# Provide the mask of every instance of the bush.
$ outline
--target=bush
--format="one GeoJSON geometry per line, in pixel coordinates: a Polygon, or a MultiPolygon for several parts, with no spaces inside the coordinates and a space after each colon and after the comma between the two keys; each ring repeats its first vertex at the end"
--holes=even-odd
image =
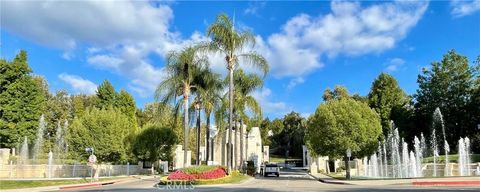
{"type": "Polygon", "coordinates": [[[247,161],[247,174],[251,176],[255,175],[256,172],[256,168],[253,161],[247,161]]]}

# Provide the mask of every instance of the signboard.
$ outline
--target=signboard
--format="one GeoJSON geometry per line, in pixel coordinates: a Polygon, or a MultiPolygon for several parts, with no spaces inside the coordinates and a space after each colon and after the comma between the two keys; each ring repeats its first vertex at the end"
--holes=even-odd
{"type": "Polygon", "coordinates": [[[348,158],[352,157],[351,156],[351,149],[349,149],[351,148],[347,149],[346,153],[348,158]]]}
{"type": "Polygon", "coordinates": [[[97,159],[95,155],[90,155],[88,159],[88,162],[90,163],[94,163],[98,160],[97,159]]]}

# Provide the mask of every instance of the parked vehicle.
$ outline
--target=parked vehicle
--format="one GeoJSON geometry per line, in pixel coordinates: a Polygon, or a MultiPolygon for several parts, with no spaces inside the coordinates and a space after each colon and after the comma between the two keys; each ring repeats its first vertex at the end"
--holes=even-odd
{"type": "Polygon", "coordinates": [[[273,174],[277,176],[275,177],[279,177],[280,173],[280,167],[276,164],[266,164],[265,167],[263,175],[266,177],[267,176],[270,174],[273,174]]]}

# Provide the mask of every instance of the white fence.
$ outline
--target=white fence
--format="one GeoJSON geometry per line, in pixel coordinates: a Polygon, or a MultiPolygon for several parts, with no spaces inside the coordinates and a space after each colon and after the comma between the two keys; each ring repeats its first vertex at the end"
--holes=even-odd
{"type": "Polygon", "coordinates": [[[14,179],[18,178],[24,179],[33,178],[69,178],[88,177],[92,177],[92,172],[98,171],[98,176],[101,177],[117,176],[126,175],[135,175],[149,173],[151,170],[145,170],[139,165],[113,165],[103,164],[91,166],[83,164],[81,165],[47,165],[0,165],[0,179],[14,179]]]}

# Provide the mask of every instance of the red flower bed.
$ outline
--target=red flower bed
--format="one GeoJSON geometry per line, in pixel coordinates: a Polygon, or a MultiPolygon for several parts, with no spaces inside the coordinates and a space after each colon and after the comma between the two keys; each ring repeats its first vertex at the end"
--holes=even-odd
{"type": "Polygon", "coordinates": [[[211,171],[207,171],[202,173],[194,174],[187,174],[180,170],[178,170],[168,176],[168,180],[187,180],[206,179],[214,179],[221,178],[226,176],[226,171],[221,167],[211,171]]]}

